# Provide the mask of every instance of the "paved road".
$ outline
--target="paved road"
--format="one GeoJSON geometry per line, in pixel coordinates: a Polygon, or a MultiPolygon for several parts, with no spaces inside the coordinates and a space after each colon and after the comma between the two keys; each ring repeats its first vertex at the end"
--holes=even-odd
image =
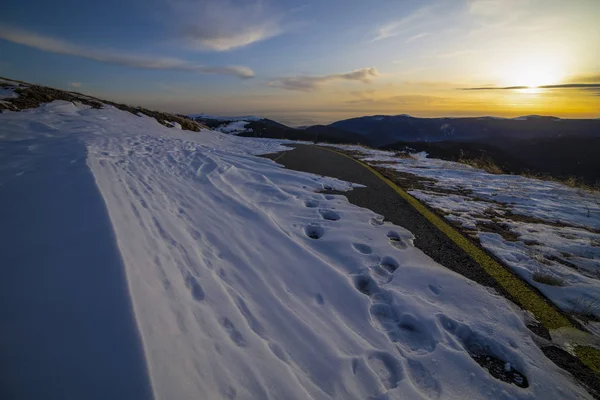
{"type": "Polygon", "coordinates": [[[282,153],[272,154],[267,157],[274,159],[278,157],[277,162],[283,164],[286,168],[334,177],[343,180],[365,185],[367,188],[357,188],[351,191],[343,193],[351,203],[371,210],[384,216],[386,220],[410,230],[415,236],[415,246],[439,263],[478,283],[495,289],[510,300],[511,296],[465,252],[403,199],[388,185],[368,170],[356,162],[344,156],[315,146],[305,145],[294,145],[295,150],[282,153]]]}

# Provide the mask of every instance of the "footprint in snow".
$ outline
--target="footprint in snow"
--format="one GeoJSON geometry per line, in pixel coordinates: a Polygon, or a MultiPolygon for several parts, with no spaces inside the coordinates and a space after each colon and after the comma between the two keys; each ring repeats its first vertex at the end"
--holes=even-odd
{"type": "Polygon", "coordinates": [[[341,218],[339,214],[332,210],[321,209],[320,211],[319,209],[319,213],[323,219],[333,221],[337,221],[341,218]]]}
{"type": "Polygon", "coordinates": [[[381,216],[376,216],[378,217],[371,218],[369,222],[370,222],[371,225],[376,226],[380,226],[384,224],[383,219],[385,219],[381,216]]]}
{"type": "Polygon", "coordinates": [[[318,201],[311,199],[304,201],[304,205],[309,208],[314,208],[318,207],[319,204],[318,201]]]}
{"type": "Polygon", "coordinates": [[[495,347],[489,344],[491,339],[483,336],[474,331],[467,325],[459,322],[445,315],[441,314],[437,318],[440,325],[448,332],[457,338],[463,348],[475,362],[495,378],[502,381],[513,384],[521,388],[527,388],[529,384],[527,377],[513,366],[512,364],[491,353],[490,349],[499,347],[501,348],[498,352],[502,354],[511,354],[506,347],[497,343],[495,347]]]}
{"type": "Polygon", "coordinates": [[[406,243],[403,241],[401,237],[397,232],[393,231],[388,231],[387,236],[392,246],[400,250],[406,249],[407,247],[406,243]]]}
{"type": "Polygon", "coordinates": [[[411,381],[421,393],[425,395],[424,397],[431,399],[439,399],[441,395],[441,386],[439,382],[431,372],[418,360],[408,359],[408,374],[411,381]]]}
{"type": "Polygon", "coordinates": [[[372,266],[371,268],[373,272],[373,277],[377,283],[381,285],[385,285],[389,283],[393,278],[393,275],[386,269],[385,269],[380,265],[375,265],[377,266],[372,266]]]}
{"type": "Polygon", "coordinates": [[[246,342],[242,335],[237,329],[233,323],[227,318],[223,318],[220,322],[232,341],[239,347],[246,347],[246,342]]]}
{"type": "Polygon", "coordinates": [[[431,292],[436,295],[439,295],[441,291],[441,288],[438,286],[436,286],[429,284],[428,287],[431,292]]]}
{"type": "Polygon", "coordinates": [[[355,250],[360,253],[365,255],[372,254],[373,251],[371,247],[365,244],[359,243],[353,243],[352,245],[355,250]]]}
{"type": "Polygon", "coordinates": [[[353,279],[354,281],[354,285],[357,290],[363,294],[370,296],[377,291],[377,285],[373,279],[367,274],[355,275],[353,279]]]}
{"type": "Polygon", "coordinates": [[[321,294],[317,294],[315,297],[315,302],[316,300],[317,304],[322,305],[324,304],[324,299],[322,295],[321,294]]]}
{"type": "Polygon", "coordinates": [[[386,256],[385,258],[384,256],[379,265],[390,273],[394,273],[399,267],[398,263],[394,258],[386,256]]]}
{"type": "Polygon", "coordinates": [[[321,238],[324,234],[324,230],[321,226],[317,225],[309,225],[304,228],[304,231],[306,235],[306,236],[312,239],[317,240],[321,238]]]}
{"type": "MultiPolygon", "coordinates": [[[[380,287],[380,282],[384,279],[373,278],[368,270],[352,276],[353,282],[356,289],[363,294],[370,297],[372,304],[370,308],[370,312],[375,328],[386,334],[391,341],[397,343],[408,352],[420,354],[431,352],[436,348],[437,344],[435,327],[428,326],[427,321],[421,319],[408,312],[400,313],[396,306],[394,307],[390,292],[385,289],[380,287]]],[[[381,273],[387,272],[382,269],[381,273]]],[[[388,259],[388,263],[393,262],[388,259]]]]}
{"type": "Polygon", "coordinates": [[[192,297],[195,301],[200,302],[204,300],[205,296],[205,294],[201,286],[197,281],[192,275],[187,275],[185,278],[185,284],[188,289],[189,290],[192,297]]]}
{"type": "Polygon", "coordinates": [[[393,389],[397,387],[399,382],[404,379],[404,375],[402,367],[399,361],[389,353],[381,351],[373,351],[368,356],[368,360],[367,362],[371,370],[378,376],[387,391],[388,390],[393,389]]]}

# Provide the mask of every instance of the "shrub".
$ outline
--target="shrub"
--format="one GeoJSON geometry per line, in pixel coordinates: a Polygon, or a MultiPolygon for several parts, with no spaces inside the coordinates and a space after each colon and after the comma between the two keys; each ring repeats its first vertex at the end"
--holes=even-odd
{"type": "Polygon", "coordinates": [[[489,155],[485,154],[478,158],[465,158],[461,151],[461,156],[459,157],[458,162],[471,166],[475,168],[480,169],[492,174],[503,174],[504,172],[501,167],[496,164],[495,162],[489,155]]]}
{"type": "Polygon", "coordinates": [[[532,279],[537,282],[540,283],[552,286],[565,286],[566,284],[563,278],[557,276],[551,273],[539,270],[532,273],[532,279]]]}

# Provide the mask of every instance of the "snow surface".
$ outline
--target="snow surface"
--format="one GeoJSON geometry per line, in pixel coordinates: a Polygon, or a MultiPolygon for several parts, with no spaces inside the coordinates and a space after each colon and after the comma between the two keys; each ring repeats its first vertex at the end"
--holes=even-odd
{"type": "Polygon", "coordinates": [[[447,219],[475,232],[482,245],[501,259],[528,282],[535,286],[560,307],[568,311],[580,312],[585,311],[600,316],[600,194],[566,186],[556,182],[528,178],[516,175],[496,175],[458,163],[428,158],[426,153],[413,154],[409,157],[397,157],[396,153],[343,145],[338,147],[362,153],[365,162],[379,161],[379,165],[434,180],[433,184],[427,185],[427,190],[413,190],[409,192],[430,206],[446,214],[447,219]],[[478,223],[490,222],[492,217],[500,224],[519,236],[517,241],[508,240],[496,233],[485,232],[478,223]],[[552,286],[534,281],[532,277],[536,271],[562,280],[564,286],[552,286]],[[530,220],[511,217],[511,213],[531,218],[530,220]]]}
{"type": "Polygon", "coordinates": [[[15,98],[19,96],[15,93],[13,88],[4,88],[0,87],[0,99],[13,98],[15,98]]]}
{"type": "MultiPolygon", "coordinates": [[[[122,262],[154,394],[157,399],[263,399],[443,398],[448,399],[563,399],[592,398],[566,373],[554,365],[535,344],[519,310],[503,298],[434,262],[413,246],[411,232],[382,221],[383,217],[349,203],[344,196],[318,193],[321,189],[351,190],[351,183],[285,169],[271,160],[254,156],[285,149],[283,141],[237,137],[210,131],[192,132],[164,127],[151,118],[138,116],[110,107],[99,110],[56,100],[37,109],[0,114],[0,142],[5,155],[0,170],[0,198],[24,199],[28,193],[13,183],[42,181],[49,165],[34,162],[41,153],[54,169],[53,177],[62,179],[69,189],[72,168],[89,168],[105,204],[122,262]],[[531,385],[525,389],[495,379],[470,357],[467,351],[485,351],[525,374],[531,385]]],[[[61,265],[47,265],[43,272],[83,290],[95,284],[82,277],[65,275],[61,265]]],[[[13,260],[35,251],[25,242],[3,249],[3,257],[13,260]]],[[[56,238],[66,237],[72,227],[68,222],[50,226],[56,238]]],[[[50,223],[44,216],[25,222],[34,231],[50,223]]],[[[50,375],[33,361],[22,374],[50,375]]],[[[5,347],[24,339],[4,335],[0,350],[5,347]]],[[[67,241],[57,248],[59,254],[74,252],[67,241]]],[[[75,298],[69,308],[89,310],[75,298]]],[[[64,190],[59,184],[51,194],[60,197],[64,190]]],[[[75,237],[88,238],[85,229],[75,232],[75,237]]],[[[62,357],[52,368],[58,370],[68,357],[62,357]]],[[[40,279],[34,272],[27,278],[35,283],[40,279]]],[[[65,193],[77,196],[76,186],[65,193]]],[[[24,266],[13,263],[16,274],[24,266]]],[[[35,198],[43,205],[43,195],[35,198]]],[[[16,219],[10,226],[24,223],[16,219]]]]}
{"type": "Polygon", "coordinates": [[[239,120],[241,121],[235,121],[220,127],[213,129],[223,133],[237,134],[243,132],[251,131],[251,129],[247,129],[246,126],[250,122],[243,120],[239,120]]]}

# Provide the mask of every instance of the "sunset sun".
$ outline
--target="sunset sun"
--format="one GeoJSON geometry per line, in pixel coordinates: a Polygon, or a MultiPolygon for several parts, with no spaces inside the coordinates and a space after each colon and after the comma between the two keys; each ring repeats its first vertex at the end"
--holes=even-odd
{"type": "Polygon", "coordinates": [[[554,60],[549,57],[538,57],[540,58],[528,59],[517,62],[510,65],[503,71],[505,75],[504,82],[506,86],[525,86],[531,88],[535,88],[540,86],[558,84],[564,76],[559,60],[554,60]]]}

